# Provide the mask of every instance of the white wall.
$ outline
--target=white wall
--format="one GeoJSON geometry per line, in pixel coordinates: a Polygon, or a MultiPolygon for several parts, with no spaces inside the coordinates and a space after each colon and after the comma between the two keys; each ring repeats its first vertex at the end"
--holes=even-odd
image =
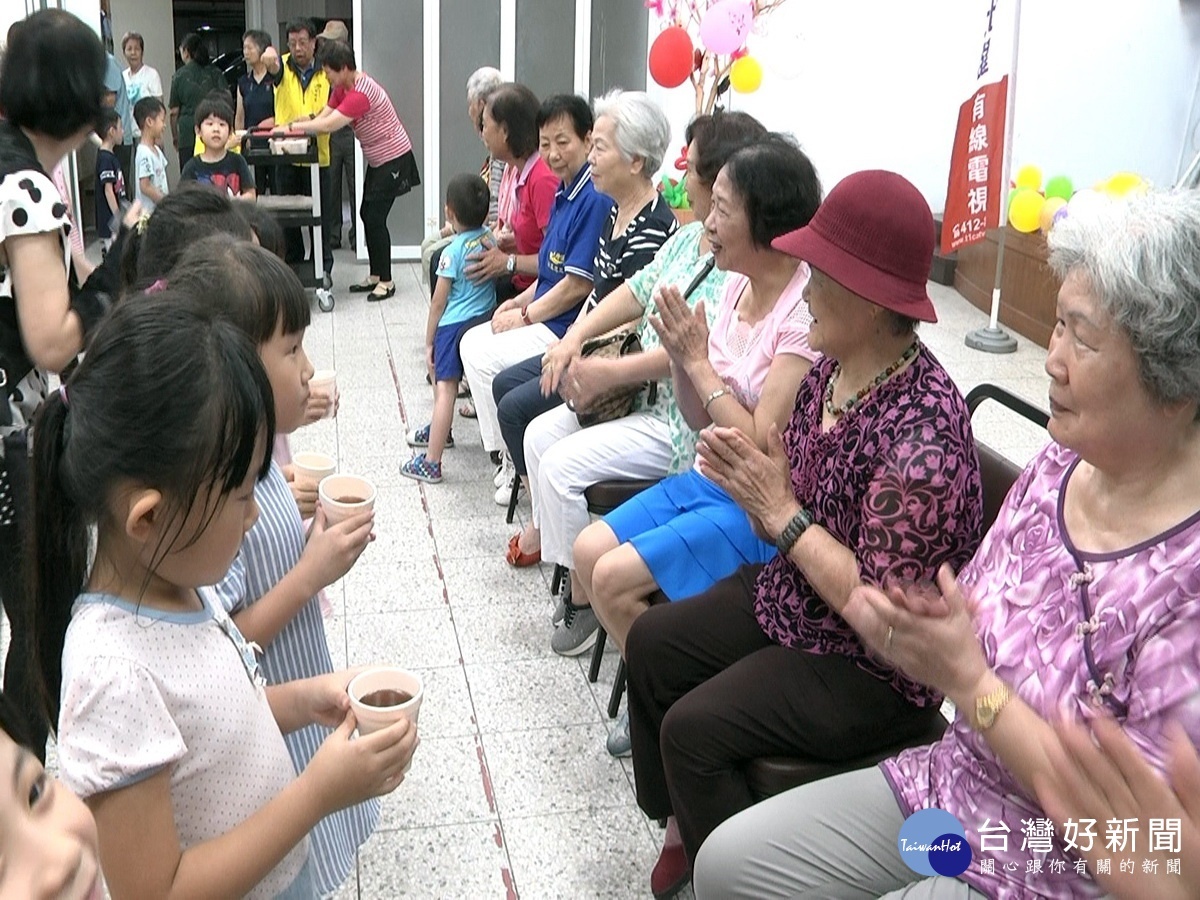
{"type": "MultiPolygon", "coordinates": [[[[820,4],[795,0],[764,19],[766,35],[750,37],[749,49],[764,60],[764,85],[752,95],[733,94],[732,107],[752,113],[771,128],[793,132],[814,161],[827,190],[850,172],[872,167],[892,168],[915,182],[936,212],[943,208],[950,152],[958,106],[972,91],[983,33],[984,0],[928,0],[899,4],[891,0],[851,0],[820,4]]],[[[1022,13],[1013,159],[1016,165],[1035,162],[1049,175],[1062,172],[1084,187],[1119,170],[1135,170],[1160,185],[1170,185],[1197,149],[1184,135],[1196,127],[1192,106],[1200,68],[1200,3],[1184,0],[1024,0],[1022,13]]],[[[671,150],[682,145],[683,128],[694,109],[690,85],[667,91],[651,82],[650,90],[663,103],[677,129],[671,150]]],[[[650,12],[651,41],[661,25],[650,12]]]]}

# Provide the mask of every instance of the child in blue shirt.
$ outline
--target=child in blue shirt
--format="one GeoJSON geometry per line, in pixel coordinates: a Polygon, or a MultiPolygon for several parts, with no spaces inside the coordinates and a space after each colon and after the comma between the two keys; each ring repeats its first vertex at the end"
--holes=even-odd
{"type": "Polygon", "coordinates": [[[125,195],[125,184],[121,164],[113,148],[122,142],[124,133],[121,117],[115,110],[105,109],[101,114],[96,131],[101,140],[96,159],[96,222],[97,234],[101,241],[103,253],[107,252],[113,241],[116,230],[113,226],[114,221],[119,221],[121,214],[120,201],[125,195]]]}
{"type": "Polygon", "coordinates": [[[477,173],[463,173],[453,177],[447,186],[446,217],[456,235],[441,255],[426,328],[426,356],[434,391],[434,406],[431,423],[410,432],[407,437],[408,445],[427,449],[399,467],[401,474],[427,483],[440,483],[442,479],[442,451],[454,445],[451,429],[453,409],[463,371],[458,345],[467,330],[489,320],[496,303],[494,282],[474,283],[465,276],[466,259],[492,240],[491,231],[484,226],[490,202],[489,186],[477,173]]]}

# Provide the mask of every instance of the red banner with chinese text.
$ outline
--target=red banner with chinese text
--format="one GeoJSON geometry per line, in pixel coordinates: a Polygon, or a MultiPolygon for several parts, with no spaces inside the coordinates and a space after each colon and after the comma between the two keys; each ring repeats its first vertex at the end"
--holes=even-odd
{"type": "Polygon", "coordinates": [[[979,86],[960,109],[952,154],[941,240],[942,254],[947,255],[963,246],[983,239],[988,229],[999,227],[1006,193],[1002,182],[1008,75],[997,82],[979,86]]]}

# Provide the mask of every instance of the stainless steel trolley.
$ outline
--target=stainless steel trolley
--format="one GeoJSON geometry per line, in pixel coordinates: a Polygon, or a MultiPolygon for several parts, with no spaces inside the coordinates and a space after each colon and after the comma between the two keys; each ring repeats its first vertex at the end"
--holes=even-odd
{"type": "Polygon", "coordinates": [[[251,130],[243,140],[243,157],[251,165],[308,165],[311,173],[311,196],[297,195],[258,195],[257,203],[272,214],[282,228],[309,227],[311,232],[312,275],[298,271],[303,286],[314,290],[319,308],[324,312],[331,312],[336,304],[328,274],[323,269],[323,212],[319,173],[319,161],[316,136],[296,131],[251,130]]]}

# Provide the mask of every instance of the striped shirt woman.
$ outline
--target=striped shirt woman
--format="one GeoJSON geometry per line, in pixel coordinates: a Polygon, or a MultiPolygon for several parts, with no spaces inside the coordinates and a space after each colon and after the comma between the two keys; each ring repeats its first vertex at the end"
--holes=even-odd
{"type": "MultiPolygon", "coordinates": [[[[214,588],[221,604],[231,616],[257,602],[297,564],[304,550],[305,535],[298,508],[279,465],[273,461],[267,478],[256,485],[254,494],[261,515],[252,529],[246,534],[240,551],[225,579],[214,588]]],[[[314,879],[319,897],[333,893],[354,869],[357,849],[372,834],[378,822],[380,807],[378,798],[334,813],[320,821],[310,836],[314,879]]],[[[269,684],[274,684],[326,674],[333,670],[317,596],[312,597],[263,651],[262,670],[269,684]]],[[[283,736],[297,773],[304,769],[332,729],[313,724],[283,736]]]]}

